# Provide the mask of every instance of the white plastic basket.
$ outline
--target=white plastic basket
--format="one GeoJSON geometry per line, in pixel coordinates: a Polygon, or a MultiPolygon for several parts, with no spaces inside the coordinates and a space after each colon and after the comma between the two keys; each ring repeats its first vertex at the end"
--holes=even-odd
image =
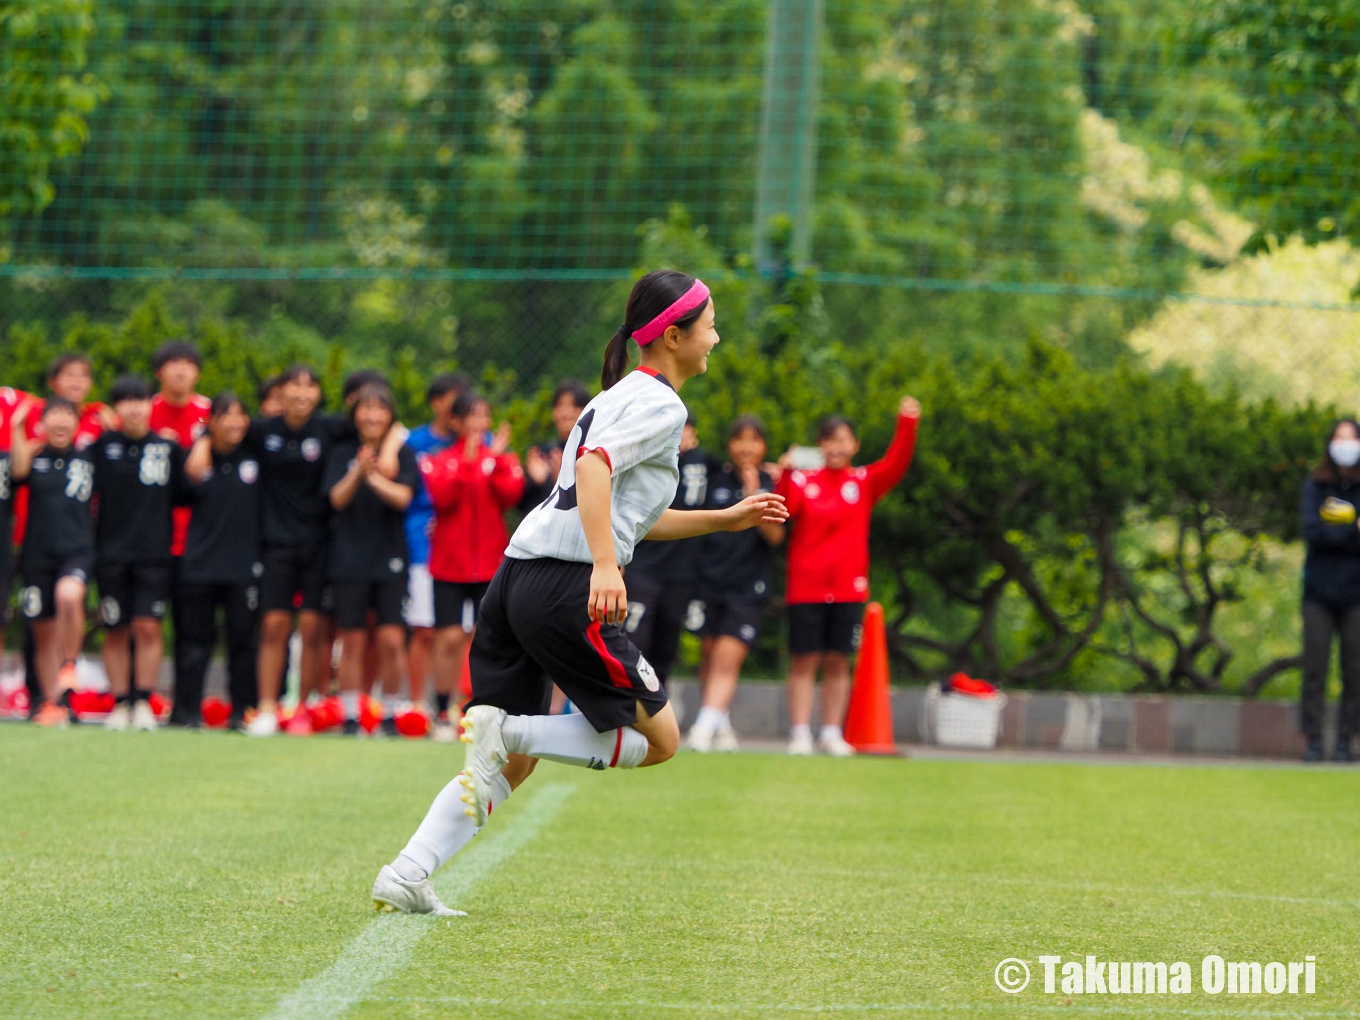
{"type": "Polygon", "coordinates": [[[937,682],[926,689],[920,720],[921,736],[926,742],[948,747],[986,749],[995,748],[1001,729],[1002,714],[1007,698],[1000,691],[992,697],[985,698],[943,692],[937,682]]]}

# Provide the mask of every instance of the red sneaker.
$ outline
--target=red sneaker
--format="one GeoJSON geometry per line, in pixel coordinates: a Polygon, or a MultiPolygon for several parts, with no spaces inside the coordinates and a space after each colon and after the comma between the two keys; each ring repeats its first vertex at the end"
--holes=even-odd
{"type": "Polygon", "coordinates": [[[285,728],[285,733],[291,736],[311,736],[313,732],[309,709],[304,705],[300,705],[289,720],[285,728]]]}

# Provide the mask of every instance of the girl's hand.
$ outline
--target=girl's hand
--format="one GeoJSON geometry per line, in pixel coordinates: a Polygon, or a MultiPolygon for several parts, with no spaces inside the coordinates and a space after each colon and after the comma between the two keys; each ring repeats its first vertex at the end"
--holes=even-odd
{"type": "Polygon", "coordinates": [[[494,433],[490,448],[491,456],[498,458],[507,451],[510,445],[512,433],[512,427],[508,421],[503,421],[494,433]]]}
{"type": "Polygon", "coordinates": [[[627,618],[628,606],[626,589],[620,569],[615,564],[596,564],[592,571],[588,601],[588,616],[591,621],[603,624],[620,624],[627,618]]]}
{"type": "Polygon", "coordinates": [[[550,470],[550,463],[539,447],[533,446],[526,451],[524,468],[527,476],[537,485],[541,485],[548,481],[550,470]]]}
{"type": "Polygon", "coordinates": [[[737,504],[722,512],[728,521],[726,531],[742,531],[764,524],[783,524],[789,516],[784,497],[771,493],[761,493],[747,497],[737,504]]]}
{"type": "Polygon", "coordinates": [[[19,431],[26,423],[33,409],[36,405],[36,400],[32,397],[25,397],[11,418],[11,424],[13,431],[19,431]]]}
{"type": "Polygon", "coordinates": [[[900,417],[920,418],[921,414],[921,406],[917,400],[910,396],[903,396],[899,405],[898,413],[900,417]]]}
{"type": "Polygon", "coordinates": [[[761,489],[760,480],[760,470],[756,465],[752,464],[741,467],[739,471],[742,483],[743,492],[748,495],[757,493],[761,489]]]}
{"type": "Polygon", "coordinates": [[[355,460],[355,468],[358,472],[360,477],[366,479],[374,472],[377,456],[372,446],[364,445],[359,448],[355,460]]]}

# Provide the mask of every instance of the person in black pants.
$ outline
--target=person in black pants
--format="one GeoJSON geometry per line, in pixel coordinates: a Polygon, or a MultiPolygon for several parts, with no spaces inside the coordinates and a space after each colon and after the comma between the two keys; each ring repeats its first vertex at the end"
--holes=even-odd
{"type": "Polygon", "coordinates": [[[1339,633],[1342,682],[1343,686],[1333,761],[1352,761],[1351,741],[1360,725],[1360,523],[1357,519],[1357,506],[1360,502],[1360,425],[1347,418],[1334,426],[1320,464],[1304,482],[1302,505],[1303,526],[1307,547],[1303,584],[1304,673],[1301,694],[1301,723],[1307,745],[1304,760],[1317,761],[1323,757],[1322,731],[1325,712],[1325,695],[1333,638],[1339,633]]]}
{"type": "Polygon", "coordinates": [[[176,635],[176,675],[172,724],[193,727],[199,726],[205,675],[217,637],[217,609],[223,609],[228,663],[232,729],[243,729],[246,712],[256,707],[257,693],[255,645],[259,612],[260,536],[260,464],[242,445],[250,420],[236,395],[224,392],[213,400],[208,427],[212,466],[206,474],[189,477],[189,497],[193,509],[181,564],[180,627],[176,635]]]}

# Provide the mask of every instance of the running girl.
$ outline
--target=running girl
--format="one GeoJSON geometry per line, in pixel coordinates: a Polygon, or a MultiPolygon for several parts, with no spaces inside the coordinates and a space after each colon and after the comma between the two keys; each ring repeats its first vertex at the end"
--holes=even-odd
{"type": "Polygon", "coordinates": [[[921,407],[912,397],[901,398],[895,435],[883,459],[864,468],[850,465],[860,446],[852,423],[837,415],[822,421],[818,441],[826,466],[814,471],[785,470],[777,490],[786,497],[792,531],[788,555],[787,601],[790,627],[788,697],[791,734],[789,754],[813,754],[811,723],[815,679],[819,664],[823,672],[821,750],[838,757],[854,755],[854,749],[844,740],[841,728],[849,693],[850,658],[858,646],[864,603],[868,600],[869,534],[873,505],[901,481],[912,459],[921,407]]]}
{"type": "MultiPolygon", "coordinates": [[[[738,744],[729,713],[743,662],[758,638],[762,618],[769,599],[770,549],[782,543],[785,530],[783,524],[771,523],[740,533],[717,533],[703,537],[699,555],[700,588],[705,594],[702,609],[701,707],[687,739],[690,747],[697,751],[735,751],[738,744]]],[[[709,478],[706,507],[722,511],[753,495],[774,490],[774,479],[762,469],[769,444],[761,419],[744,414],[733,421],[728,436],[728,461],[709,478]]]]}
{"type": "Polygon", "coordinates": [[[627,595],[622,572],[640,538],[679,539],[722,530],[741,530],[785,519],[781,496],[755,495],[725,511],[669,511],[679,477],[677,461],[686,412],[676,389],[706,369],[708,354],[719,341],[708,287],[691,276],[663,269],[639,279],[628,299],[625,321],[606,346],[602,393],[590,401],[568,440],[555,493],[521,522],[483,600],[481,621],[470,652],[473,694],[462,723],[469,748],[464,771],[441,791],[407,847],[379,873],[371,893],[376,907],[420,913],[457,914],[439,901],[427,877],[470,841],[493,809],[530,775],[539,757],[592,769],[657,765],[673,756],[680,740],[677,721],[656,675],[619,626],[627,615],[627,595]],[[581,712],[546,716],[552,677],[581,712]],[[641,368],[625,376],[630,335],[641,346],[641,368]]]}
{"type": "Polygon", "coordinates": [[[399,449],[397,478],[388,479],[376,469],[377,456],[394,424],[394,398],[387,385],[369,382],[356,389],[350,411],[357,438],[339,442],[331,452],[323,484],[334,512],[330,545],[328,576],[334,590],[335,615],[341,647],[339,683],[344,710],[344,735],[359,735],[359,699],[364,687],[371,615],[384,698],[383,732],[395,736],[395,713],[405,661],[405,632],[402,612],[408,585],[408,554],[404,517],[419,481],[415,452],[405,444],[399,449]]]}
{"type": "Polygon", "coordinates": [[[509,538],[503,516],[521,498],[525,481],[517,456],[507,450],[510,439],[509,425],[503,423],[488,446],[483,442],[492,421],[488,400],[472,392],[464,392],[453,402],[452,414],[458,438],[448,450],[423,462],[420,469],[435,513],[428,566],[433,579],[435,636],[433,659],[437,706],[434,739],[441,740],[453,732],[447,709],[462,671],[468,641],[473,638],[483,597],[504,556],[509,538]]]}
{"type": "Polygon", "coordinates": [[[93,464],[88,451],[76,450],[75,441],[81,418],[75,403],[54,396],[43,406],[41,428],[46,441],[31,441],[24,433],[34,403],[27,401],[12,418],[12,476],[15,483],[27,483],[31,514],[19,562],[24,581],[18,605],[34,636],[43,704],[33,721],[39,726],[67,726],[70,711],[59,703],[76,682],[76,660],[84,641],[86,588],[94,565],[94,544],[90,502],[94,484],[93,464]]]}
{"type": "Polygon", "coordinates": [[[199,726],[204,680],[218,632],[217,611],[223,612],[231,705],[230,728],[244,729],[246,712],[254,708],[257,701],[255,643],[258,623],[260,563],[260,470],[258,461],[242,446],[250,420],[239,398],[226,392],[212,400],[206,432],[211,454],[209,471],[201,477],[188,476],[188,496],[193,510],[180,567],[176,638],[176,675],[172,723],[192,727],[199,726]]]}

